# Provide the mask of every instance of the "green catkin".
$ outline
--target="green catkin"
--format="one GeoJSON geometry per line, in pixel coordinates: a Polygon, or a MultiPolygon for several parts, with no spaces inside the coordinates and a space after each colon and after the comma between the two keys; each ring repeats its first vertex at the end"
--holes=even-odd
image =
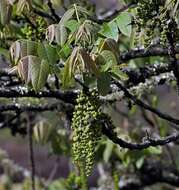
{"type": "MultiPolygon", "coordinates": [[[[161,14],[161,6],[163,9],[164,3],[162,0],[140,0],[138,1],[137,2],[137,7],[136,12],[137,10],[137,15],[135,21],[136,27],[139,32],[143,31],[145,33],[144,38],[144,46],[146,47],[150,46],[152,41],[156,35],[156,29],[161,27],[160,12],[161,14]]],[[[137,37],[136,38],[137,40],[137,37]]]]}
{"type": "MultiPolygon", "coordinates": [[[[78,97],[77,100],[77,105],[75,106],[75,110],[73,114],[72,124],[73,136],[73,143],[72,147],[74,160],[75,164],[80,168],[81,175],[85,178],[84,176],[89,176],[91,173],[94,164],[95,158],[95,149],[98,142],[102,134],[101,129],[101,125],[98,121],[101,116],[100,106],[98,102],[98,95],[96,91],[94,91],[88,95],[82,91],[78,97]]],[[[84,190],[85,189],[85,185],[83,185],[84,190]]]]}
{"type": "Polygon", "coordinates": [[[37,27],[33,28],[29,23],[26,23],[24,27],[21,30],[24,35],[26,39],[33,40],[37,40],[39,41],[43,39],[45,35],[46,22],[43,17],[38,16],[35,20],[35,26],[37,27]]]}

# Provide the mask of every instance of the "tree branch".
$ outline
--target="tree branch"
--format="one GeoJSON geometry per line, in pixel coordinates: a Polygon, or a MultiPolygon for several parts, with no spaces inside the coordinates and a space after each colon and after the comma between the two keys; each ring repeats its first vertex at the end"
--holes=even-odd
{"type": "Polygon", "coordinates": [[[48,0],[47,3],[47,4],[50,9],[52,15],[55,19],[58,23],[59,22],[61,18],[57,15],[54,8],[53,7],[51,0],[48,0]]]}
{"type": "Polygon", "coordinates": [[[125,148],[132,150],[140,150],[148,148],[151,146],[155,147],[158,146],[162,146],[170,143],[173,142],[177,141],[179,138],[179,134],[174,134],[161,139],[155,139],[148,137],[146,141],[141,143],[135,143],[127,142],[124,140],[118,137],[116,133],[112,131],[111,127],[109,123],[107,124],[108,123],[104,124],[102,130],[103,134],[107,136],[112,142],[119,145],[120,147],[125,148]]]}
{"type": "Polygon", "coordinates": [[[121,89],[124,93],[125,96],[129,98],[137,105],[155,114],[159,117],[163,119],[168,121],[177,125],[179,125],[179,119],[173,117],[165,113],[161,112],[161,111],[150,106],[142,101],[138,99],[129,92],[121,83],[117,82],[115,82],[115,83],[119,89],[121,89]]]}
{"type": "Polygon", "coordinates": [[[166,64],[162,63],[164,64],[156,64],[143,67],[140,67],[137,69],[124,68],[123,71],[127,74],[129,79],[124,83],[129,87],[136,85],[137,85],[142,82],[143,83],[149,78],[155,76],[157,76],[163,73],[166,73],[172,71],[172,67],[171,64],[166,64]]]}
{"type": "MultiPolygon", "coordinates": [[[[148,49],[143,49],[131,50],[127,52],[121,53],[120,58],[121,62],[125,62],[131,60],[131,59],[142,58],[153,56],[169,56],[169,53],[167,48],[157,47],[152,47],[148,49]]],[[[178,53],[179,53],[179,47],[177,47],[179,46],[175,47],[175,52],[178,53]]]]}
{"type": "Polygon", "coordinates": [[[38,15],[45,18],[49,19],[55,22],[56,20],[53,18],[54,17],[42,11],[35,8],[33,8],[33,12],[38,15]]]}
{"type": "Polygon", "coordinates": [[[25,88],[9,88],[11,89],[0,88],[0,97],[9,98],[27,97],[45,98],[54,98],[59,99],[67,103],[75,104],[76,96],[77,98],[77,93],[73,91],[59,91],[61,90],[55,91],[43,91],[36,93],[35,91],[29,90],[29,91],[25,88]]]}
{"type": "Polygon", "coordinates": [[[57,103],[52,105],[18,105],[14,104],[6,105],[0,105],[0,112],[12,111],[19,112],[41,112],[50,111],[54,111],[56,110],[65,112],[70,111],[68,112],[73,112],[73,106],[70,104],[64,104],[63,102],[59,102],[61,103],[57,103]]]}

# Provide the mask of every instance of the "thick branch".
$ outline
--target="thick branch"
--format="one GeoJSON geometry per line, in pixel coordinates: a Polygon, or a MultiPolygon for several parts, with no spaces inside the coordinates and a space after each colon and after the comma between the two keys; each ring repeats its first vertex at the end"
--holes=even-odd
{"type": "Polygon", "coordinates": [[[112,131],[110,126],[106,124],[106,125],[103,126],[103,134],[107,136],[110,140],[116,144],[118,144],[120,147],[129,149],[134,150],[138,150],[145,149],[151,146],[155,147],[158,146],[162,146],[170,143],[173,142],[177,141],[179,138],[179,134],[174,134],[161,139],[155,139],[148,137],[146,141],[141,143],[135,143],[127,142],[124,140],[118,137],[116,133],[112,131]]]}
{"type": "Polygon", "coordinates": [[[117,82],[115,84],[123,91],[125,96],[129,98],[137,105],[155,114],[159,117],[163,119],[168,121],[177,125],[179,125],[179,119],[173,117],[165,113],[161,112],[161,111],[150,106],[142,101],[138,99],[129,92],[121,83],[117,82]]]}
{"type": "Polygon", "coordinates": [[[47,4],[50,9],[52,15],[55,19],[58,23],[59,22],[61,18],[57,15],[54,8],[53,7],[51,0],[48,0],[47,3],[47,4]]]}
{"type": "Polygon", "coordinates": [[[55,91],[42,91],[38,93],[37,93],[34,91],[29,91],[26,89],[22,89],[14,88],[8,89],[0,88],[0,97],[9,98],[27,97],[45,98],[54,98],[59,99],[67,103],[75,104],[75,98],[76,100],[77,93],[76,93],[72,91],[59,91],[61,90],[55,91]]]}
{"type": "Polygon", "coordinates": [[[156,64],[148,66],[142,67],[137,68],[139,69],[129,69],[129,68],[122,70],[128,75],[129,79],[126,82],[127,85],[130,86],[137,85],[142,82],[144,83],[146,80],[147,79],[153,76],[157,76],[163,73],[166,73],[172,71],[172,66],[170,64],[166,64],[162,63],[164,64],[156,64]]]}
{"type": "Polygon", "coordinates": [[[10,111],[21,112],[39,112],[50,111],[54,111],[56,110],[66,112],[66,111],[73,112],[73,106],[70,104],[68,104],[68,105],[61,102],[62,103],[58,103],[51,105],[18,105],[14,104],[10,105],[0,105],[0,112],[10,111]]]}
{"type": "MultiPolygon", "coordinates": [[[[157,47],[152,47],[148,49],[147,49],[129,50],[131,51],[126,52],[121,54],[120,59],[123,62],[129,61],[130,59],[143,58],[153,56],[169,56],[168,50],[167,48],[157,47]]],[[[179,53],[179,47],[176,47],[175,50],[176,53],[179,53]]]]}
{"type": "Polygon", "coordinates": [[[45,18],[49,19],[55,22],[56,21],[53,17],[53,16],[50,15],[45,12],[42,11],[35,8],[33,8],[33,12],[38,15],[45,18]]]}

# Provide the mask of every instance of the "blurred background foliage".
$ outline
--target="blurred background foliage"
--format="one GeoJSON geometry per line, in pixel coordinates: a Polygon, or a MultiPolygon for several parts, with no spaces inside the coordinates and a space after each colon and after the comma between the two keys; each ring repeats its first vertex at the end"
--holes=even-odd
{"type": "MultiPolygon", "coordinates": [[[[177,117],[179,113],[178,106],[177,81],[171,70],[147,78],[143,81],[138,82],[135,74],[131,78],[128,71],[145,73],[141,68],[156,68],[160,66],[167,66],[170,60],[167,56],[138,56],[134,59],[128,59],[126,53],[133,51],[144,50],[144,53],[154,47],[167,49],[168,45],[166,32],[170,29],[166,27],[168,14],[175,19],[175,44],[178,45],[178,7],[179,1],[175,0],[146,1],[118,0],[93,0],[89,1],[77,0],[0,0],[0,52],[1,56],[0,67],[0,80],[1,90],[13,91],[23,93],[30,91],[39,94],[43,91],[53,92],[60,91],[78,93],[85,86],[98,90],[102,104],[102,110],[109,115],[115,127],[115,132],[123,139],[129,142],[144,142],[149,135],[155,138],[164,137],[178,130],[178,126],[170,123],[134,104],[130,99],[126,99],[116,88],[114,81],[120,81],[137,97],[152,106],[177,117]],[[81,87],[79,80],[84,83],[81,87]]],[[[84,179],[79,176],[73,160],[72,145],[73,138],[71,127],[71,121],[73,109],[70,104],[75,102],[74,98],[69,96],[63,99],[30,97],[12,98],[0,97],[0,105],[15,105],[18,110],[12,111],[0,112],[0,125],[1,129],[0,140],[1,147],[0,156],[0,190],[30,190],[32,185],[30,168],[28,147],[27,124],[33,128],[34,151],[36,172],[35,181],[35,190],[75,190],[83,187],[84,179]],[[44,112],[18,111],[22,106],[34,107],[43,105],[56,106],[55,108],[44,112]]],[[[95,165],[92,174],[88,179],[89,190],[113,190],[141,189],[150,190],[154,189],[163,190],[177,189],[179,185],[179,167],[178,142],[168,144],[164,146],[150,147],[143,150],[131,150],[122,148],[103,135],[95,148],[95,165]],[[167,179],[167,175],[174,175],[174,182],[167,179]]]]}

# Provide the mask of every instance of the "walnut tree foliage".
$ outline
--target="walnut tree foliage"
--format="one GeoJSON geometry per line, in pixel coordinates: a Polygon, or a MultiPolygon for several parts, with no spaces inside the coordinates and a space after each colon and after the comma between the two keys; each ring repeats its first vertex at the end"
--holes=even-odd
{"type": "Polygon", "coordinates": [[[41,189],[56,190],[62,189],[66,190],[79,189],[84,190],[91,189],[110,189],[119,190],[152,188],[157,189],[173,189],[179,185],[178,141],[179,137],[178,128],[179,122],[177,110],[179,79],[179,0],[116,0],[113,6],[114,1],[54,0],[0,0],[0,54],[5,63],[0,69],[0,102],[1,128],[9,127],[13,135],[20,134],[29,136],[32,170],[31,180],[25,179],[23,183],[23,189],[41,189]],[[35,164],[33,158],[33,140],[37,143],[48,147],[50,155],[64,155],[70,158],[73,168],[66,179],[53,180],[48,183],[35,176],[35,164]],[[95,174],[94,169],[98,170],[97,184],[92,188],[88,182],[88,176],[95,174]],[[40,181],[37,186],[34,181],[40,181]]]}

